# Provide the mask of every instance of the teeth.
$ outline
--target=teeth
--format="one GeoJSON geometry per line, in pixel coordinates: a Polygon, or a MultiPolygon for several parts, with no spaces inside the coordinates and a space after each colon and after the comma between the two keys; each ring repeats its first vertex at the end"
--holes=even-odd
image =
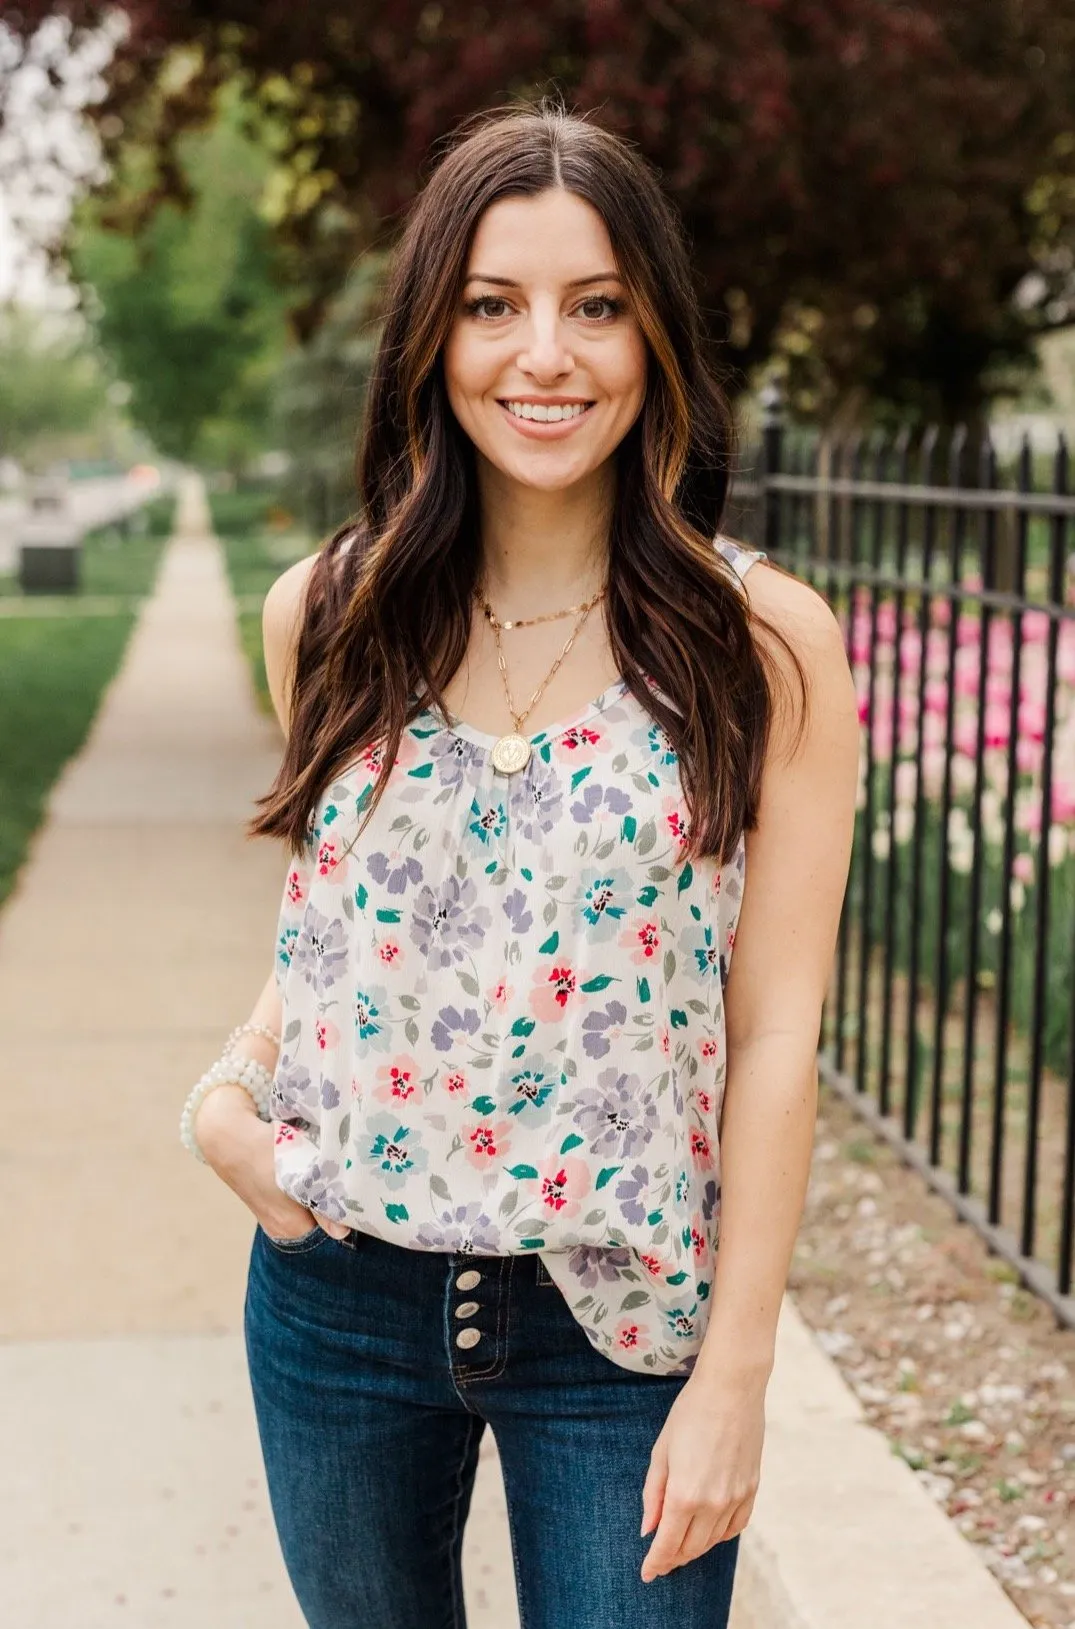
{"type": "Polygon", "coordinates": [[[569,418],[579,417],[587,408],[589,404],[577,404],[548,406],[514,401],[509,401],[504,404],[515,416],[542,422],[556,422],[569,418]]]}

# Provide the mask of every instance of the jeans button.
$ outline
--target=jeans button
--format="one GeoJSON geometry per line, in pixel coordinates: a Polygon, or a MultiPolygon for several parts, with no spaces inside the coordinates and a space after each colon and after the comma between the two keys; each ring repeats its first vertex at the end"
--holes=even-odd
{"type": "Polygon", "coordinates": [[[456,1280],[456,1286],[460,1289],[465,1291],[474,1289],[480,1281],[482,1276],[478,1270],[469,1269],[461,1273],[456,1280]]]}
{"type": "Polygon", "coordinates": [[[463,1348],[470,1348],[476,1345],[481,1338],[481,1331],[472,1326],[461,1330],[456,1338],[456,1345],[463,1348]]]}
{"type": "Polygon", "coordinates": [[[455,1317],[460,1319],[469,1317],[479,1310],[480,1304],[476,1301],[467,1301],[460,1304],[455,1310],[455,1317]]]}

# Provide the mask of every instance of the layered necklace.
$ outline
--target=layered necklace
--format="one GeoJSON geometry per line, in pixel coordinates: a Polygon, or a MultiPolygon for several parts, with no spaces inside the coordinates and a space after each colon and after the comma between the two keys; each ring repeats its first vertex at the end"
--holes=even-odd
{"type": "Polygon", "coordinates": [[[531,756],[531,742],[520,733],[522,725],[570,649],[589,612],[607,592],[604,587],[582,604],[527,619],[498,620],[480,587],[475,587],[475,597],[492,628],[498,652],[498,662],[509,712],[515,729],[498,738],[492,748],[491,759],[496,771],[509,775],[525,767],[531,756]],[[516,712],[509,689],[506,665],[500,636],[501,632],[556,619],[580,612],[574,629],[548,672],[522,712],[516,712]]]}

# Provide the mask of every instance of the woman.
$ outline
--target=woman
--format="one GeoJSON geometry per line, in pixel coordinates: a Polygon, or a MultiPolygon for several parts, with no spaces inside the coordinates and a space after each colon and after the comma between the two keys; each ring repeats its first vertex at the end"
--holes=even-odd
{"type": "Polygon", "coordinates": [[[187,1136],[257,1218],[246,1303],[247,1351],[273,1509],[292,1584],[313,1629],[463,1626],[460,1549],[482,1431],[492,1426],[504,1475],[521,1618],[527,1629],[714,1629],[727,1623],[738,1545],[756,1494],[777,1318],[805,1193],[816,1104],[816,1047],[849,861],[858,765],[858,711],[838,621],[814,591],[719,532],[733,448],[731,415],[711,369],[677,217],[646,164],[622,141],[549,102],[483,114],[461,131],[414,204],[394,258],[358,460],[361,517],[276,581],[264,605],[265,660],[287,752],[253,830],[291,845],[273,974],[226,1059],[192,1093],[187,1136]]]}

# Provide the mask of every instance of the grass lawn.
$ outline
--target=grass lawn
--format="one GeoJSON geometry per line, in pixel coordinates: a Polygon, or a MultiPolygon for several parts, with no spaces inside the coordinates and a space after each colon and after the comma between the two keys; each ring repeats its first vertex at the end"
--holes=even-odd
{"type": "MultiPolygon", "coordinates": [[[[31,838],[40,823],[49,792],[66,761],[82,747],[99,706],[101,695],[117,670],[136,618],[138,602],[151,591],[172,517],[173,501],[163,498],[153,506],[147,536],[123,540],[111,526],[88,535],[83,550],[83,595],[116,596],[120,602],[112,614],[78,615],[78,596],[68,596],[70,608],[61,613],[0,615],[0,847],[0,906],[10,893],[31,838]]],[[[0,578],[0,595],[24,598],[28,609],[35,596],[22,596],[15,577],[0,578]]]]}
{"type": "Polygon", "coordinates": [[[262,488],[224,493],[210,493],[209,498],[214,527],[223,546],[231,588],[239,603],[238,624],[241,643],[250,665],[259,705],[267,715],[273,713],[264,667],[260,606],[269,587],[293,562],[312,553],[317,546],[311,537],[278,502],[274,491],[262,488]]]}

